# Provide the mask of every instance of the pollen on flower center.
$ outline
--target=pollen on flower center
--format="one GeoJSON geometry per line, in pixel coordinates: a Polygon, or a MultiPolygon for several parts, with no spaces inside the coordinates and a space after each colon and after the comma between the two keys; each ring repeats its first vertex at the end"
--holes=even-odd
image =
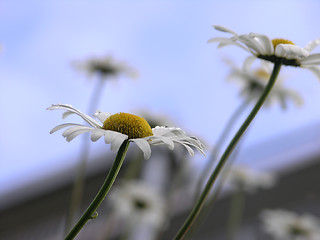
{"type": "Polygon", "coordinates": [[[147,121],[143,118],[132,114],[126,113],[118,113],[109,117],[104,121],[102,129],[109,130],[119,132],[128,136],[129,139],[140,138],[148,137],[153,135],[152,129],[151,128],[147,121]]]}
{"type": "Polygon", "coordinates": [[[286,39],[278,38],[274,38],[276,39],[272,39],[272,41],[274,48],[275,49],[277,45],[282,44],[287,44],[296,45],[291,41],[286,39]]]}

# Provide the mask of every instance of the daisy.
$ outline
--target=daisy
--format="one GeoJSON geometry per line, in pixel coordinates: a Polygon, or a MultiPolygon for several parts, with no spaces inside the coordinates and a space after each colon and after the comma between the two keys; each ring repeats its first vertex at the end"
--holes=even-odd
{"type": "Polygon", "coordinates": [[[320,219],[312,215],[308,214],[304,214],[300,215],[294,212],[283,210],[264,210],[261,215],[263,226],[264,231],[268,233],[276,239],[279,240],[320,240],[320,219]]]}
{"type": "Polygon", "coordinates": [[[62,134],[69,142],[82,133],[91,132],[91,140],[94,142],[98,140],[103,136],[106,144],[111,144],[111,150],[117,152],[124,141],[127,140],[131,142],[135,142],[142,151],[145,159],[149,159],[151,155],[151,150],[150,145],[158,145],[163,144],[167,145],[170,150],[174,150],[174,143],[179,143],[185,147],[191,156],[195,155],[192,147],[196,148],[200,153],[204,154],[204,146],[197,138],[186,135],[186,133],[179,128],[169,127],[159,127],[151,128],[146,120],[138,116],[127,113],[121,113],[113,114],[97,111],[94,115],[100,122],[76,109],[70,105],[64,104],[56,104],[48,108],[48,110],[67,110],[63,114],[63,118],[64,118],[72,114],[76,114],[85,120],[90,126],[86,126],[74,123],[67,123],[59,125],[52,129],[49,133],[53,133],[63,128],[69,127],[62,134]]]}
{"type": "Polygon", "coordinates": [[[126,182],[120,182],[122,183],[110,193],[110,198],[113,209],[119,216],[129,220],[130,224],[141,224],[151,226],[155,228],[160,228],[164,225],[165,221],[166,213],[165,201],[158,191],[156,191],[154,187],[148,184],[141,181],[133,180],[126,182]]]}
{"type": "Polygon", "coordinates": [[[262,171],[255,170],[246,166],[242,165],[232,165],[230,169],[228,170],[226,180],[229,185],[234,189],[239,189],[239,188],[247,191],[252,192],[259,188],[269,188],[274,186],[276,182],[276,177],[274,174],[262,171]]]}
{"type": "MultiPolygon", "coordinates": [[[[248,101],[255,100],[259,98],[264,90],[267,83],[270,78],[272,69],[269,63],[264,61],[265,64],[261,64],[261,66],[257,68],[252,68],[252,61],[245,61],[242,69],[239,68],[232,63],[233,62],[227,61],[231,67],[231,71],[228,77],[229,80],[239,80],[237,81],[242,89],[240,95],[244,97],[248,101]]],[[[301,106],[304,102],[298,93],[283,86],[283,78],[278,78],[273,89],[270,93],[270,96],[266,100],[265,104],[268,105],[279,102],[282,107],[286,109],[287,101],[292,100],[297,106],[301,106]]]]}
{"type": "Polygon", "coordinates": [[[257,33],[244,34],[240,35],[229,29],[222,26],[214,25],[214,28],[219,31],[226,32],[234,35],[230,38],[219,37],[210,39],[208,42],[217,42],[219,43],[218,47],[223,47],[229,45],[235,45],[249,52],[257,58],[263,59],[275,63],[280,63],[284,65],[292,66],[296,67],[300,67],[308,69],[316,75],[320,80],[320,68],[316,65],[320,65],[320,53],[310,54],[310,52],[316,48],[320,43],[320,38],[310,42],[303,48],[295,45],[292,41],[280,38],[272,39],[265,35],[257,33]]]}
{"type": "Polygon", "coordinates": [[[120,75],[126,75],[131,78],[136,78],[138,74],[136,70],[128,66],[125,62],[121,62],[117,61],[110,55],[107,56],[98,58],[99,57],[93,57],[88,59],[88,60],[81,62],[74,62],[75,66],[81,70],[83,70],[89,75],[87,76],[97,75],[103,79],[108,79],[112,77],[117,77],[120,75]]]}

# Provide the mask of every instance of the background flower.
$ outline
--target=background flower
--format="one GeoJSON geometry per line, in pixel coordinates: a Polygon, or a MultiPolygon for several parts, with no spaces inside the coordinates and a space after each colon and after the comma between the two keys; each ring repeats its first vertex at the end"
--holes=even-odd
{"type": "Polygon", "coordinates": [[[226,179],[226,183],[230,185],[233,189],[249,191],[250,192],[254,191],[260,188],[269,188],[274,186],[276,182],[276,175],[272,173],[267,172],[253,169],[248,166],[236,164],[232,164],[229,169],[226,170],[226,175],[227,173],[226,179]]]}
{"type": "MultiPolygon", "coordinates": [[[[257,67],[252,67],[252,58],[246,60],[241,68],[239,68],[229,60],[227,61],[231,68],[230,74],[228,76],[228,80],[237,80],[237,82],[240,86],[241,90],[240,95],[245,98],[246,101],[256,101],[261,95],[266,85],[269,80],[272,70],[270,63],[264,61],[257,67]]],[[[272,90],[265,103],[266,107],[267,106],[278,103],[284,110],[287,106],[289,101],[292,101],[295,105],[300,106],[303,104],[302,98],[297,91],[294,91],[284,86],[284,80],[280,75],[277,80],[272,90]]]]}
{"type": "Polygon", "coordinates": [[[263,225],[263,229],[272,236],[276,240],[320,240],[320,219],[310,214],[299,214],[285,210],[280,209],[278,210],[265,210],[261,213],[261,217],[263,225]]]}

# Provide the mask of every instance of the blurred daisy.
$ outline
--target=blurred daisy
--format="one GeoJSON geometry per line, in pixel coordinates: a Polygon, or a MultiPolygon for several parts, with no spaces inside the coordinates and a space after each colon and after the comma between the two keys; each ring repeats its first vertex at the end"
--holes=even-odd
{"type": "Polygon", "coordinates": [[[111,150],[117,152],[124,141],[128,140],[136,143],[138,147],[142,150],[145,159],[149,159],[151,155],[151,150],[150,145],[157,145],[164,144],[168,146],[170,150],[174,150],[174,143],[178,143],[184,146],[188,151],[190,155],[194,154],[192,147],[196,148],[200,152],[204,155],[204,146],[197,138],[186,135],[186,133],[179,128],[169,127],[159,127],[151,128],[146,120],[138,116],[127,113],[118,113],[113,115],[105,112],[97,111],[94,115],[100,122],[100,123],[88,115],[81,112],[70,105],[64,104],[56,104],[48,108],[48,110],[67,110],[63,114],[63,118],[64,118],[72,114],[76,114],[85,120],[90,126],[86,126],[74,123],[67,123],[59,125],[52,129],[50,133],[53,133],[63,128],[68,127],[62,134],[66,139],[68,141],[70,141],[82,133],[91,132],[91,140],[94,142],[98,140],[103,136],[106,144],[111,144],[111,150]]]}
{"type": "Polygon", "coordinates": [[[243,165],[231,165],[230,169],[228,170],[226,178],[226,182],[234,189],[242,189],[246,191],[252,192],[259,188],[269,188],[274,186],[276,182],[276,177],[274,174],[256,170],[253,169],[243,165]]]}
{"type": "MultiPolygon", "coordinates": [[[[259,98],[262,94],[270,78],[272,70],[270,64],[266,63],[255,69],[252,68],[252,61],[245,61],[242,69],[236,67],[231,61],[227,61],[231,67],[231,71],[227,79],[233,80],[235,79],[239,83],[242,90],[240,94],[248,101],[255,100],[259,98]]],[[[283,86],[283,79],[278,78],[273,89],[270,94],[265,103],[267,105],[279,102],[283,109],[287,107],[287,101],[292,100],[297,106],[301,106],[304,102],[298,93],[283,86]]]]}
{"type": "Polygon", "coordinates": [[[93,57],[83,62],[79,61],[74,62],[74,64],[78,69],[83,70],[89,75],[87,76],[98,75],[102,79],[106,79],[118,77],[120,75],[125,75],[131,78],[136,78],[138,74],[136,70],[130,67],[124,62],[119,62],[114,59],[111,55],[99,58],[97,57],[93,57]]]}
{"type": "Polygon", "coordinates": [[[208,42],[217,42],[219,43],[218,47],[222,47],[230,45],[235,45],[249,52],[257,58],[263,59],[275,63],[280,63],[284,65],[306,68],[313,72],[320,80],[320,68],[316,66],[320,64],[320,54],[310,54],[310,52],[316,48],[320,43],[320,38],[310,42],[303,48],[295,45],[292,41],[280,38],[273,39],[271,40],[268,36],[256,33],[254,33],[239,35],[233,31],[229,29],[222,26],[214,25],[214,28],[219,31],[226,32],[234,35],[230,38],[219,37],[210,39],[208,42]]]}
{"type": "Polygon", "coordinates": [[[164,225],[166,217],[166,211],[165,202],[160,193],[155,190],[155,188],[141,181],[131,181],[129,182],[121,182],[121,184],[111,192],[110,199],[114,210],[119,216],[129,220],[131,224],[141,224],[151,226],[156,228],[160,228],[164,225]]]}
{"type": "Polygon", "coordinates": [[[284,210],[264,210],[261,215],[261,217],[263,224],[263,229],[277,240],[320,240],[320,219],[316,217],[309,214],[298,215],[297,213],[292,212],[284,210]]]}

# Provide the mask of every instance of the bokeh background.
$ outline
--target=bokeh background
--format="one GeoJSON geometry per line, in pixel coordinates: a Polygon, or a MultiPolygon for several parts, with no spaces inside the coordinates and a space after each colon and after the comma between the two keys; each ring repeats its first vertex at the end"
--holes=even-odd
{"type": "MultiPolygon", "coordinates": [[[[1,104],[0,141],[0,196],[31,182],[35,182],[68,168],[73,168],[79,158],[80,138],[68,143],[62,138],[60,133],[50,135],[48,131],[62,122],[60,113],[47,111],[46,108],[55,103],[67,103],[85,112],[96,81],[95,77],[90,79],[71,65],[73,61],[112,54],[116,59],[124,60],[139,71],[139,79],[133,80],[123,77],[106,83],[99,106],[100,110],[113,113],[120,112],[136,113],[142,110],[148,110],[154,113],[166,115],[179,127],[205,141],[210,151],[228,118],[241,102],[238,86],[224,81],[230,70],[222,59],[227,57],[240,66],[248,53],[239,48],[231,47],[218,50],[215,44],[208,44],[207,40],[213,37],[229,36],[213,29],[212,24],[223,25],[239,33],[257,32],[265,34],[272,38],[280,37],[290,39],[298,45],[303,46],[312,40],[320,37],[319,22],[320,1],[314,0],[284,0],[256,1],[252,0],[234,1],[230,0],[218,1],[97,1],[16,1],[2,0],[0,4],[0,41],[1,45],[0,58],[0,100],[1,104]]],[[[307,70],[284,67],[281,72],[287,79],[285,85],[299,92],[304,100],[304,105],[299,108],[290,103],[285,111],[278,106],[262,109],[255,120],[242,145],[242,149],[256,149],[257,145],[261,151],[266,151],[262,143],[269,141],[268,149],[273,149],[272,140],[307,126],[319,126],[320,116],[319,104],[320,100],[320,87],[319,80],[307,70]]],[[[91,145],[90,158],[110,152],[109,147],[101,141],[91,145]]],[[[276,168],[284,165],[278,160],[262,163],[267,168],[276,168]]],[[[193,164],[201,168],[207,159],[197,155],[193,164]]],[[[315,128],[313,133],[300,131],[301,138],[307,137],[303,134],[313,134],[319,138],[320,134],[319,128],[315,128]]],[[[281,141],[285,144],[296,139],[282,137],[281,141]]],[[[289,167],[292,162],[285,162],[289,167]]]]}

